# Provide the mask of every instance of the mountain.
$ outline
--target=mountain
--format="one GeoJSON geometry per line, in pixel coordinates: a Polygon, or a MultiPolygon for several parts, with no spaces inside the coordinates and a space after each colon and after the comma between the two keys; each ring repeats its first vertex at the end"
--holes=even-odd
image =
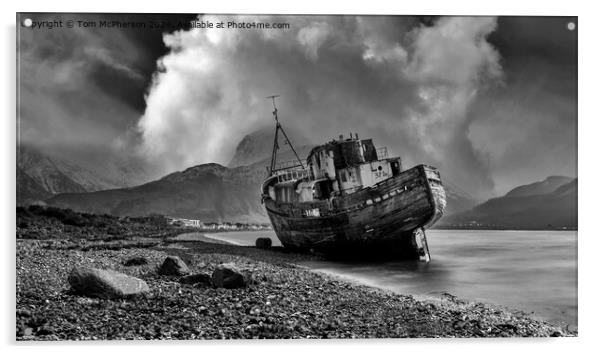
{"type": "Polygon", "coordinates": [[[64,193],[78,193],[110,189],[124,186],[123,181],[126,175],[138,173],[135,165],[128,165],[120,166],[117,162],[107,158],[100,164],[92,164],[91,168],[83,167],[81,163],[72,162],[58,156],[47,154],[32,146],[21,144],[17,147],[17,201],[18,205],[40,202],[55,194],[64,193]]]}
{"type": "MultiPolygon", "coordinates": [[[[51,198],[47,202],[52,205],[95,213],[107,213],[117,215],[146,215],[156,213],[170,216],[212,221],[267,222],[268,218],[260,202],[259,187],[267,174],[266,167],[270,164],[273,139],[273,129],[262,129],[243,137],[229,165],[237,167],[226,167],[216,164],[206,164],[193,167],[186,170],[168,175],[158,180],[135,187],[99,191],[92,193],[73,193],[61,194],[51,198]]],[[[448,211],[457,212],[469,209],[477,203],[472,197],[451,184],[446,185],[448,196],[448,211]]],[[[287,132],[303,162],[313,146],[308,139],[293,131],[287,132]]],[[[281,139],[277,156],[277,162],[291,161],[295,159],[294,153],[281,139]]]]}
{"type": "MultiPolygon", "coordinates": [[[[209,221],[252,222],[268,222],[267,215],[260,201],[260,186],[267,174],[266,168],[269,164],[270,158],[266,158],[251,165],[232,168],[213,163],[194,166],[183,171],[170,174],[158,180],[135,187],[98,191],[90,193],[70,193],[60,194],[47,200],[48,205],[94,213],[104,213],[122,216],[138,216],[156,214],[209,221]]],[[[287,150],[278,153],[278,161],[286,161],[294,159],[293,151],[287,150]]],[[[296,150],[302,156],[306,156],[312,146],[301,146],[296,150]]]]}
{"type": "Polygon", "coordinates": [[[17,204],[27,204],[41,201],[53,194],[64,192],[85,192],[86,188],[61,171],[55,162],[32,147],[19,146],[17,150],[17,204]]]}
{"type": "Polygon", "coordinates": [[[557,181],[558,177],[552,177],[545,180],[516,188],[504,196],[491,199],[467,211],[448,215],[439,222],[438,227],[514,229],[577,229],[577,208],[578,186],[577,179],[571,179],[568,183],[562,184],[549,192],[549,185],[557,181]],[[544,193],[533,194],[542,190],[544,193]]]}
{"type": "Polygon", "coordinates": [[[95,213],[105,213],[122,216],[138,216],[156,213],[165,215],[210,221],[222,221],[245,222],[268,221],[260,202],[259,187],[266,174],[258,167],[239,167],[231,169],[217,164],[204,164],[173,173],[158,180],[135,187],[109,190],[87,193],[67,193],[58,195],[46,200],[48,204],[60,207],[95,213]]]}
{"type": "Polygon", "coordinates": [[[30,147],[22,146],[18,148],[17,167],[25,174],[35,181],[45,190],[50,193],[71,192],[81,192],[86,191],[86,188],[71,178],[60,169],[57,164],[48,157],[37,150],[30,147]]]}
{"type": "MultiPolygon", "coordinates": [[[[231,167],[246,166],[262,161],[271,156],[274,139],[274,127],[269,127],[258,130],[245,136],[238,144],[233,157],[227,166],[231,167]]],[[[301,159],[305,159],[306,155],[300,153],[299,148],[313,144],[310,140],[294,129],[286,129],[286,133],[295,148],[301,159]]],[[[292,150],[281,133],[279,139],[278,144],[280,153],[285,153],[292,150]]],[[[292,155],[294,159],[294,154],[290,154],[292,155]]]]}
{"type": "Polygon", "coordinates": [[[133,154],[123,154],[116,152],[84,152],[80,154],[52,151],[48,155],[57,165],[59,169],[85,187],[89,191],[94,191],[135,186],[151,181],[154,174],[151,167],[144,159],[133,154]]]}
{"type": "Polygon", "coordinates": [[[17,199],[17,205],[30,204],[38,202],[50,197],[52,194],[50,193],[42,186],[35,180],[22,170],[21,168],[17,167],[17,177],[16,175],[17,187],[16,191],[17,199]]]}
{"type": "Polygon", "coordinates": [[[551,193],[559,187],[572,181],[574,179],[569,177],[563,176],[549,176],[545,180],[517,187],[513,189],[506,194],[507,197],[513,197],[534,195],[551,193]]]}

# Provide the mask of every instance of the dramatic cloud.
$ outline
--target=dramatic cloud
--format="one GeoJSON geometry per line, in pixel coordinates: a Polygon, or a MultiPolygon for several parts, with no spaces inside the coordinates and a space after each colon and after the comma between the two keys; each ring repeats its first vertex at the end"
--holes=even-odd
{"type": "Polygon", "coordinates": [[[513,90],[501,91],[482,99],[474,105],[470,115],[471,123],[468,127],[468,136],[473,146],[488,162],[488,167],[492,176],[496,176],[495,195],[505,193],[517,185],[530,183],[536,180],[542,180],[551,175],[577,176],[577,106],[576,97],[568,97],[563,94],[549,90],[547,73],[559,69],[538,63],[539,69],[531,65],[524,65],[532,72],[528,77],[512,85],[513,90]]]}
{"type": "MultiPolygon", "coordinates": [[[[79,28],[55,28],[51,30],[33,30],[21,28],[19,34],[19,75],[20,143],[31,144],[44,148],[82,151],[103,148],[117,148],[119,138],[127,134],[127,130],[131,128],[139,117],[139,113],[119,94],[125,87],[142,86],[146,83],[143,75],[138,71],[135,64],[138,60],[137,45],[126,38],[118,31],[95,31],[79,28]],[[94,80],[97,75],[112,78],[111,89],[107,90],[99,80],[94,80]],[[126,56],[122,54],[130,50],[135,54],[126,56]]],[[[65,20],[65,16],[44,17],[38,14],[37,19],[65,20]]]]}
{"type": "MultiPolygon", "coordinates": [[[[204,162],[229,163],[236,145],[244,135],[273,123],[271,103],[264,97],[277,93],[281,123],[319,143],[353,131],[389,147],[390,154],[401,155],[405,168],[422,162],[440,167],[445,182],[455,185],[480,198],[502,193],[516,185],[542,179],[551,174],[576,175],[576,31],[567,30],[569,18],[357,16],[198,16],[202,22],[289,23],[289,29],[198,28],[166,33],[161,29],[77,28],[19,29],[19,142],[33,144],[47,152],[104,171],[118,158],[129,168],[134,160],[145,168],[139,178],[148,180],[204,162]]],[[[196,15],[77,14],[79,20],[164,21],[187,22],[196,15]]],[[[66,19],[76,15],[30,14],[37,21],[66,19]]]]}
{"type": "MultiPolygon", "coordinates": [[[[162,32],[154,30],[122,30],[118,28],[78,27],[70,28],[66,27],[42,28],[33,29],[21,26],[18,30],[18,90],[19,128],[17,140],[21,144],[32,145],[52,156],[57,156],[105,175],[119,175],[115,178],[121,181],[124,177],[120,171],[112,171],[113,164],[125,165],[125,170],[144,169],[145,162],[135,153],[139,137],[135,128],[145,105],[143,94],[148,86],[158,56],[165,53],[164,45],[160,43],[162,32]],[[156,45],[146,45],[154,36],[156,45]]],[[[127,15],[103,14],[20,14],[21,19],[30,18],[38,22],[75,20],[96,23],[101,20],[128,20],[127,15]]],[[[150,177],[141,175],[129,179],[129,183],[139,183],[150,177]]],[[[136,16],[137,21],[148,20],[152,15],[136,16]]]]}
{"type": "Polygon", "coordinates": [[[457,183],[470,182],[473,188],[481,191],[490,189],[493,185],[487,166],[481,163],[479,158],[466,134],[470,108],[482,90],[494,83],[498,83],[502,76],[499,53],[495,49],[485,38],[496,29],[496,20],[488,17],[461,17],[459,18],[443,18],[430,28],[423,27],[415,31],[412,61],[404,71],[407,76],[418,83],[417,91],[423,111],[416,111],[414,107],[408,107],[408,117],[425,148],[442,167],[454,171],[451,177],[458,181],[457,183]],[[450,154],[465,157],[458,158],[450,154]]]}
{"type": "Polygon", "coordinates": [[[473,154],[459,153],[458,149],[470,149],[465,130],[470,107],[482,89],[502,76],[499,55],[485,38],[497,27],[495,18],[442,18],[431,27],[421,26],[414,19],[382,17],[226,17],[200,16],[199,21],[220,22],[286,22],[292,24],[289,30],[270,30],[196,29],[165,35],[164,42],[172,51],[162,58],[147,99],[147,108],[139,123],[146,154],[164,165],[166,171],[206,162],[227,162],[241,137],[259,125],[269,124],[271,106],[264,96],[276,93],[282,94],[280,106],[284,124],[294,126],[318,142],[351,131],[375,138],[412,163],[424,162],[437,164],[454,177],[469,178],[465,183],[486,190],[493,186],[490,178],[473,154]],[[462,167],[468,171],[452,175],[462,167]]]}

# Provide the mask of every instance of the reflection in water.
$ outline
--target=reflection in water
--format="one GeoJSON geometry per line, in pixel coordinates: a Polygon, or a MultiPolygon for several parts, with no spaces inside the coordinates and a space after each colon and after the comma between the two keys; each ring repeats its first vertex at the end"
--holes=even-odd
{"type": "MultiPolygon", "coordinates": [[[[430,263],[413,262],[355,263],[322,261],[304,263],[310,268],[367,285],[424,298],[448,292],[461,298],[497,304],[534,313],[544,319],[563,322],[573,325],[577,325],[577,231],[491,231],[469,230],[428,230],[427,234],[432,258],[430,263]]],[[[256,237],[271,237],[275,246],[280,244],[273,232],[231,232],[205,235],[210,237],[243,245],[253,245],[256,237]]]]}

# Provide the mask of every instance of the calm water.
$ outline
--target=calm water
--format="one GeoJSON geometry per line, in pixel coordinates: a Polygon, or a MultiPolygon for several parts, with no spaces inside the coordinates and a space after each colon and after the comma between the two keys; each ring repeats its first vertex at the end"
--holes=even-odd
{"type": "MultiPolygon", "coordinates": [[[[427,235],[432,258],[431,263],[407,262],[368,263],[312,262],[304,264],[310,268],[357,282],[422,298],[438,296],[445,291],[461,298],[497,304],[534,313],[536,317],[557,322],[562,322],[577,326],[577,231],[490,231],[460,230],[428,230],[427,235]]],[[[205,236],[241,245],[253,245],[256,237],[272,237],[274,245],[281,245],[273,232],[225,232],[205,236]]]]}

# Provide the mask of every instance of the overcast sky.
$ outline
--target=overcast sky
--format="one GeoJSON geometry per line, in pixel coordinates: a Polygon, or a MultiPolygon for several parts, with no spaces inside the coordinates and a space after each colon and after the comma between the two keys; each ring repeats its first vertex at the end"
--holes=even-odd
{"type": "MultiPolygon", "coordinates": [[[[281,123],[301,131],[317,143],[351,132],[375,139],[377,145],[387,145],[390,151],[401,156],[406,168],[422,162],[440,167],[443,179],[480,198],[503,194],[513,187],[555,175],[576,176],[577,131],[577,30],[568,30],[567,24],[576,18],[520,17],[292,16],[199,16],[200,21],[289,23],[290,29],[195,29],[164,33],[160,30],[91,28],[19,29],[20,140],[76,160],[93,160],[100,164],[113,156],[126,156],[151,163],[157,176],[205,162],[228,163],[240,138],[262,126],[271,124],[271,104],[264,96],[278,93],[281,123]]],[[[196,15],[30,15],[22,15],[37,20],[62,20],[189,21],[196,15]]]]}

